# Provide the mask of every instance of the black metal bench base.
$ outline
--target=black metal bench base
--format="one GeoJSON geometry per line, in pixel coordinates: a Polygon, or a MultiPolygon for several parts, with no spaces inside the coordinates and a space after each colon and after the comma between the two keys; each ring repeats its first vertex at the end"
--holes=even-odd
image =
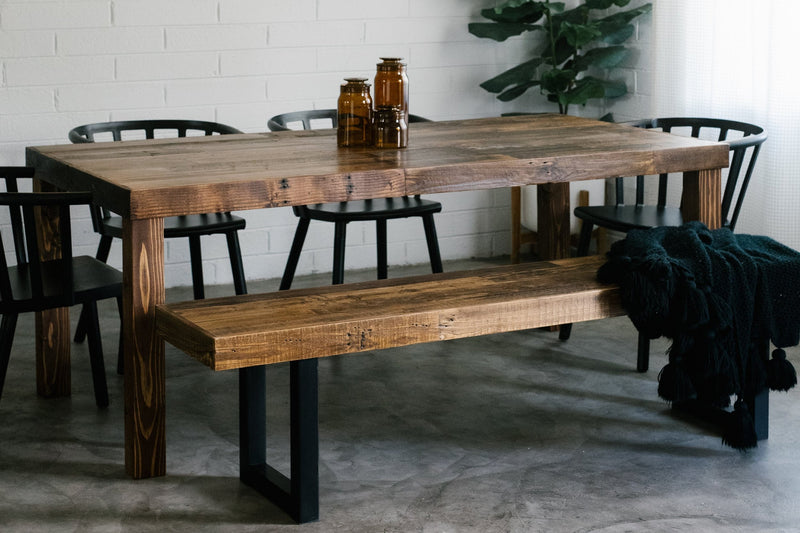
{"type": "MultiPolygon", "coordinates": [[[[242,482],[258,491],[299,523],[316,521],[319,517],[318,366],[317,359],[290,362],[290,477],[285,476],[266,462],[266,368],[262,366],[239,369],[240,428],[240,478],[242,482]]],[[[758,441],[768,438],[769,391],[766,389],[750,398],[746,398],[754,420],[758,441]]],[[[711,422],[724,415],[719,409],[712,409],[697,402],[687,402],[673,405],[676,410],[689,413],[711,422]]]]}
{"type": "Polygon", "coordinates": [[[290,477],[285,476],[266,462],[266,368],[262,366],[239,369],[240,427],[240,478],[243,483],[254,488],[287,513],[299,524],[319,519],[318,380],[317,359],[290,362],[290,454],[290,477]]]}
{"type": "MultiPolygon", "coordinates": [[[[768,439],[769,421],[769,389],[765,388],[759,392],[752,394],[746,394],[744,398],[753,419],[756,436],[759,441],[768,439]]],[[[680,413],[684,413],[716,426],[724,427],[726,419],[729,415],[727,411],[693,400],[673,404],[673,409],[680,413]]],[[[768,361],[770,345],[768,340],[764,339],[757,344],[764,361],[768,361]]]]}
{"type": "MultiPolygon", "coordinates": [[[[676,402],[671,406],[676,413],[684,414],[716,427],[724,428],[727,417],[730,416],[729,412],[695,400],[691,400],[683,402],[676,402]]],[[[765,388],[760,392],[751,396],[746,396],[744,399],[747,404],[754,422],[756,436],[759,441],[768,439],[769,417],[769,389],[765,388]]]]}

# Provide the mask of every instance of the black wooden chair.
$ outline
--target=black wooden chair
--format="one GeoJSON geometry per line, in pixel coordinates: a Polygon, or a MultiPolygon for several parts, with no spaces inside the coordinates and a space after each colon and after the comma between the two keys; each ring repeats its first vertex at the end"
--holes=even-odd
{"type": "MultiPolygon", "coordinates": [[[[703,118],[684,118],[647,119],[630,123],[634,127],[654,129],[729,143],[731,158],[724,184],[721,209],[723,227],[734,230],[762,143],[766,140],[767,135],[761,127],[746,123],[728,120],[703,118]]],[[[615,179],[615,205],[578,207],[574,209],[574,215],[583,222],[579,239],[577,254],[581,256],[588,255],[591,235],[594,225],[625,233],[633,229],[644,229],[663,226],[680,226],[684,222],[680,207],[667,205],[668,174],[650,177],[637,176],[635,180],[635,200],[633,204],[625,203],[623,190],[624,178],[615,179]],[[649,181],[655,181],[657,192],[656,205],[646,204],[645,189],[649,181]]],[[[639,334],[637,368],[638,372],[646,372],[649,365],[649,350],[650,340],[645,334],[639,334]]],[[[570,335],[570,324],[561,328],[560,338],[565,341],[570,335]]]]}
{"type": "MultiPolygon", "coordinates": [[[[246,220],[227,212],[168,217],[164,221],[164,238],[189,238],[189,243],[194,299],[204,299],[204,287],[202,265],[201,236],[219,234],[226,237],[236,295],[247,293],[238,235],[238,231],[245,228],[246,220]]],[[[184,137],[188,135],[205,135],[242,133],[235,128],[219,123],[192,120],[135,120],[89,124],[76,127],[69,132],[69,140],[74,143],[86,143],[104,140],[117,141],[129,139],[172,137],[184,137]]],[[[92,205],[91,211],[94,228],[101,236],[96,258],[103,262],[107,261],[113,238],[122,238],[122,218],[111,214],[107,209],[92,205]]],[[[85,334],[83,312],[75,336],[76,343],[82,341],[85,334]]]]}
{"type": "Polygon", "coordinates": [[[6,252],[10,252],[0,236],[0,312],[2,316],[0,327],[0,396],[5,381],[17,320],[20,313],[40,311],[83,304],[86,315],[86,328],[96,403],[98,407],[105,407],[109,404],[96,301],[115,297],[119,304],[122,294],[122,273],[90,256],[72,257],[70,207],[74,205],[91,205],[91,193],[31,192],[19,192],[18,180],[34,177],[34,169],[23,167],[0,167],[0,176],[5,182],[6,192],[0,193],[0,205],[8,206],[16,260],[16,265],[8,265],[6,252]],[[41,261],[38,234],[57,234],[60,241],[61,258],[41,261]],[[40,207],[51,213],[57,212],[58,226],[51,227],[52,215],[46,218],[42,225],[35,215],[40,207]]]}
{"type": "MultiPolygon", "coordinates": [[[[344,280],[344,260],[346,233],[346,226],[349,222],[360,221],[375,221],[377,230],[377,253],[378,279],[386,279],[388,274],[387,257],[387,220],[418,216],[422,219],[433,273],[439,273],[443,271],[433,215],[442,211],[442,205],[438,202],[423,199],[418,196],[406,196],[395,198],[388,198],[308,205],[293,207],[294,213],[299,219],[287,264],[281,281],[280,290],[290,289],[311,219],[335,223],[334,237],[333,284],[341,284],[344,280]]],[[[337,126],[337,113],[335,109],[323,109],[286,113],[272,117],[268,122],[268,128],[272,131],[282,131],[289,130],[292,124],[298,124],[297,129],[313,129],[337,126]]],[[[409,115],[409,122],[427,122],[428,120],[416,115],[409,115]]]]}

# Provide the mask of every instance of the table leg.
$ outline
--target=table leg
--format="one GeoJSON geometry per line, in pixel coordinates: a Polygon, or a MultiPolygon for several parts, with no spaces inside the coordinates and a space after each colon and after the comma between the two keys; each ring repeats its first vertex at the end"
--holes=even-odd
{"type": "MultiPolygon", "coordinates": [[[[71,395],[70,335],[69,312],[68,308],[58,308],[35,313],[36,373],[37,394],[43,397],[62,397],[71,395]]],[[[57,208],[45,212],[45,208],[41,208],[39,215],[40,242],[48,243],[41,248],[42,259],[57,259],[61,253],[58,233],[59,214],[57,208]]],[[[40,180],[34,180],[34,190],[45,192],[58,190],[51,185],[40,180]]]]}
{"type": "Polygon", "coordinates": [[[721,169],[711,169],[698,171],[685,172],[683,178],[683,186],[681,203],[685,221],[699,220],[704,223],[711,229],[716,229],[722,226],[721,213],[721,169]]]}
{"type": "Polygon", "coordinates": [[[166,475],[165,425],[165,384],[164,341],[155,333],[154,306],[165,301],[163,219],[125,220],[123,226],[123,286],[124,375],[125,431],[125,461],[127,474],[136,479],[166,475]]]}
{"type": "Polygon", "coordinates": [[[70,337],[68,308],[59,308],[36,313],[35,324],[36,358],[36,376],[37,394],[42,397],[49,398],[71,396],[71,362],[69,341],[70,337]]]}
{"type": "Polygon", "coordinates": [[[537,185],[537,193],[538,259],[543,260],[558,259],[570,256],[570,211],[569,182],[562,183],[550,183],[537,185]]]}

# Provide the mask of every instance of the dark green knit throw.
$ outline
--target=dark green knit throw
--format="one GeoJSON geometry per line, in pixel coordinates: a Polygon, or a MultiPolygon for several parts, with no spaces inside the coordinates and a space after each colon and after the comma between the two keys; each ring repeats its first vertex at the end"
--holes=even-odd
{"type": "MultiPolygon", "coordinates": [[[[668,364],[659,375],[659,395],[666,400],[678,402],[695,399],[720,407],[728,406],[732,395],[737,394],[740,400],[769,387],[775,390],[789,390],[796,382],[796,373],[782,351],[776,350],[772,361],[767,361],[767,340],[780,348],[797,345],[800,340],[800,253],[764,236],[735,235],[728,229],[710,230],[701,223],[693,222],[676,228],[658,228],[630,231],[625,239],[614,244],[598,274],[599,281],[621,285],[623,305],[636,328],[650,338],[665,336],[672,339],[668,364]]],[[[730,430],[723,438],[725,443],[742,450],[756,445],[750,432],[752,420],[742,401],[735,403],[730,430]]]]}

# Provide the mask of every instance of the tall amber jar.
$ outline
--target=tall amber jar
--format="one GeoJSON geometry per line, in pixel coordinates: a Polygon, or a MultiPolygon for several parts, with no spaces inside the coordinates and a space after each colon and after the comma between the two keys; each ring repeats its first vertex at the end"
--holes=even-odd
{"type": "Polygon", "coordinates": [[[377,71],[374,82],[374,101],[376,109],[380,106],[396,106],[401,108],[407,124],[409,111],[408,104],[408,80],[406,72],[406,64],[402,62],[402,58],[381,57],[382,62],[377,64],[377,71]]]}
{"type": "Polygon", "coordinates": [[[367,78],[345,78],[346,83],[341,86],[338,102],[337,120],[338,126],[337,140],[340,147],[361,146],[368,146],[372,144],[372,99],[370,95],[370,84],[366,82],[367,78]]]}

